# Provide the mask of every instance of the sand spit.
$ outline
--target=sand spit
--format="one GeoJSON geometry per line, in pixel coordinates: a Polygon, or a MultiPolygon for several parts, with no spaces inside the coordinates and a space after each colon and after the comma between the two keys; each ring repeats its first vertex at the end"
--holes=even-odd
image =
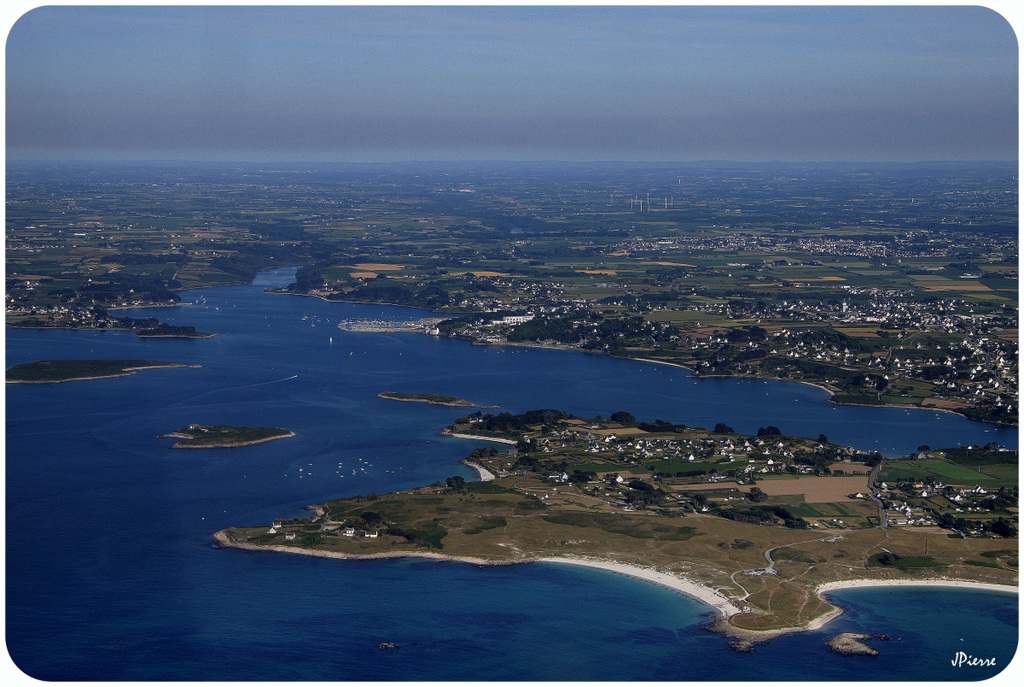
{"type": "Polygon", "coordinates": [[[441,435],[464,439],[487,441],[511,445],[516,445],[518,442],[514,440],[485,436],[463,434],[444,431],[441,435]]]}

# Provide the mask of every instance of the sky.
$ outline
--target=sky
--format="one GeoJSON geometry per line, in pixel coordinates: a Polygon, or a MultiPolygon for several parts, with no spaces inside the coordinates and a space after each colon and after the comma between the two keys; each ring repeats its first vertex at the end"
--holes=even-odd
{"type": "Polygon", "coordinates": [[[40,6],[11,21],[5,52],[7,159],[160,159],[242,161],[390,161],[403,160],[852,161],[1017,160],[1018,147],[1018,46],[1012,26],[996,11],[977,6],[429,6],[40,6]]]}

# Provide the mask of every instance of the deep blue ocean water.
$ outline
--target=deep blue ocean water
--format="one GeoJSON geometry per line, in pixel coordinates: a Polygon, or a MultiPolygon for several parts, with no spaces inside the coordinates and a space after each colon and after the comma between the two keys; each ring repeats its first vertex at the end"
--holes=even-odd
{"type": "Polygon", "coordinates": [[[437,392],[516,412],[545,406],[588,416],[627,410],[637,416],[709,427],[720,421],[751,434],[764,425],[895,455],[917,447],[997,442],[1016,448],[1017,432],[936,412],[834,406],[823,391],[806,385],[761,380],[695,379],[679,368],[577,353],[513,347],[482,347],[419,335],[342,332],[336,322],[353,318],[419,318],[423,311],[265,294],[263,288],[289,283],[292,270],[263,272],[253,285],[188,291],[182,308],[131,312],[222,334],[207,340],[142,339],[123,332],[7,330],[6,365],[48,358],[143,358],[202,365],[200,369],[150,369],[130,377],[52,385],[8,385],[6,392],[7,647],[15,665],[32,677],[49,680],[730,680],[978,680],[996,674],[1009,663],[1018,642],[1016,595],[935,589],[847,590],[833,595],[849,612],[820,631],[779,638],[748,655],[732,652],[721,637],[702,631],[707,607],[670,590],[602,571],[552,564],[488,567],[416,559],[350,562],[212,548],[209,533],[228,526],[268,523],[274,518],[302,516],[306,505],[337,497],[415,487],[457,474],[472,480],[476,474],[457,462],[481,442],[442,437],[437,432],[465,410],[379,400],[378,391],[437,392]],[[173,451],[157,436],[191,423],[283,426],[298,432],[295,438],[229,451],[173,451]],[[890,633],[877,658],[837,657],[823,643],[840,630],[890,633]],[[957,651],[997,660],[994,669],[950,665],[957,651]],[[386,640],[402,646],[391,652],[376,648],[386,640]]]}

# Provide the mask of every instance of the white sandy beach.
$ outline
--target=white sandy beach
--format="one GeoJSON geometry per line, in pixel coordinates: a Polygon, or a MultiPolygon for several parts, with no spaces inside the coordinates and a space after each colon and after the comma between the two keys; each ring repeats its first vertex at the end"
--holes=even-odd
{"type": "Polygon", "coordinates": [[[581,558],[561,557],[540,558],[539,562],[559,563],[586,566],[630,576],[657,583],[693,597],[712,607],[720,614],[728,617],[741,611],[726,597],[712,588],[681,577],[647,568],[619,563],[581,558]]]}
{"type": "Polygon", "coordinates": [[[496,479],[495,475],[480,465],[466,460],[459,461],[478,472],[480,481],[484,482],[488,481],[492,481],[496,479]]]}
{"type": "Polygon", "coordinates": [[[815,589],[819,594],[834,590],[863,587],[888,587],[911,586],[939,586],[959,588],[977,589],[1017,594],[1019,588],[1015,586],[950,579],[914,580],[877,580],[861,579],[826,583],[819,586],[815,589]]]}

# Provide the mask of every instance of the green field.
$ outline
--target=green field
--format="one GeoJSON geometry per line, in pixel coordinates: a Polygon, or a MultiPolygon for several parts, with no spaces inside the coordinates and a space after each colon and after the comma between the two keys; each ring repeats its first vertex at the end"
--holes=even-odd
{"type": "Polygon", "coordinates": [[[996,488],[1004,486],[1013,486],[1017,484],[1017,466],[1006,464],[971,466],[960,465],[944,459],[887,461],[880,477],[880,481],[893,482],[901,480],[925,482],[929,477],[935,481],[951,485],[966,486],[977,486],[996,488]]]}

